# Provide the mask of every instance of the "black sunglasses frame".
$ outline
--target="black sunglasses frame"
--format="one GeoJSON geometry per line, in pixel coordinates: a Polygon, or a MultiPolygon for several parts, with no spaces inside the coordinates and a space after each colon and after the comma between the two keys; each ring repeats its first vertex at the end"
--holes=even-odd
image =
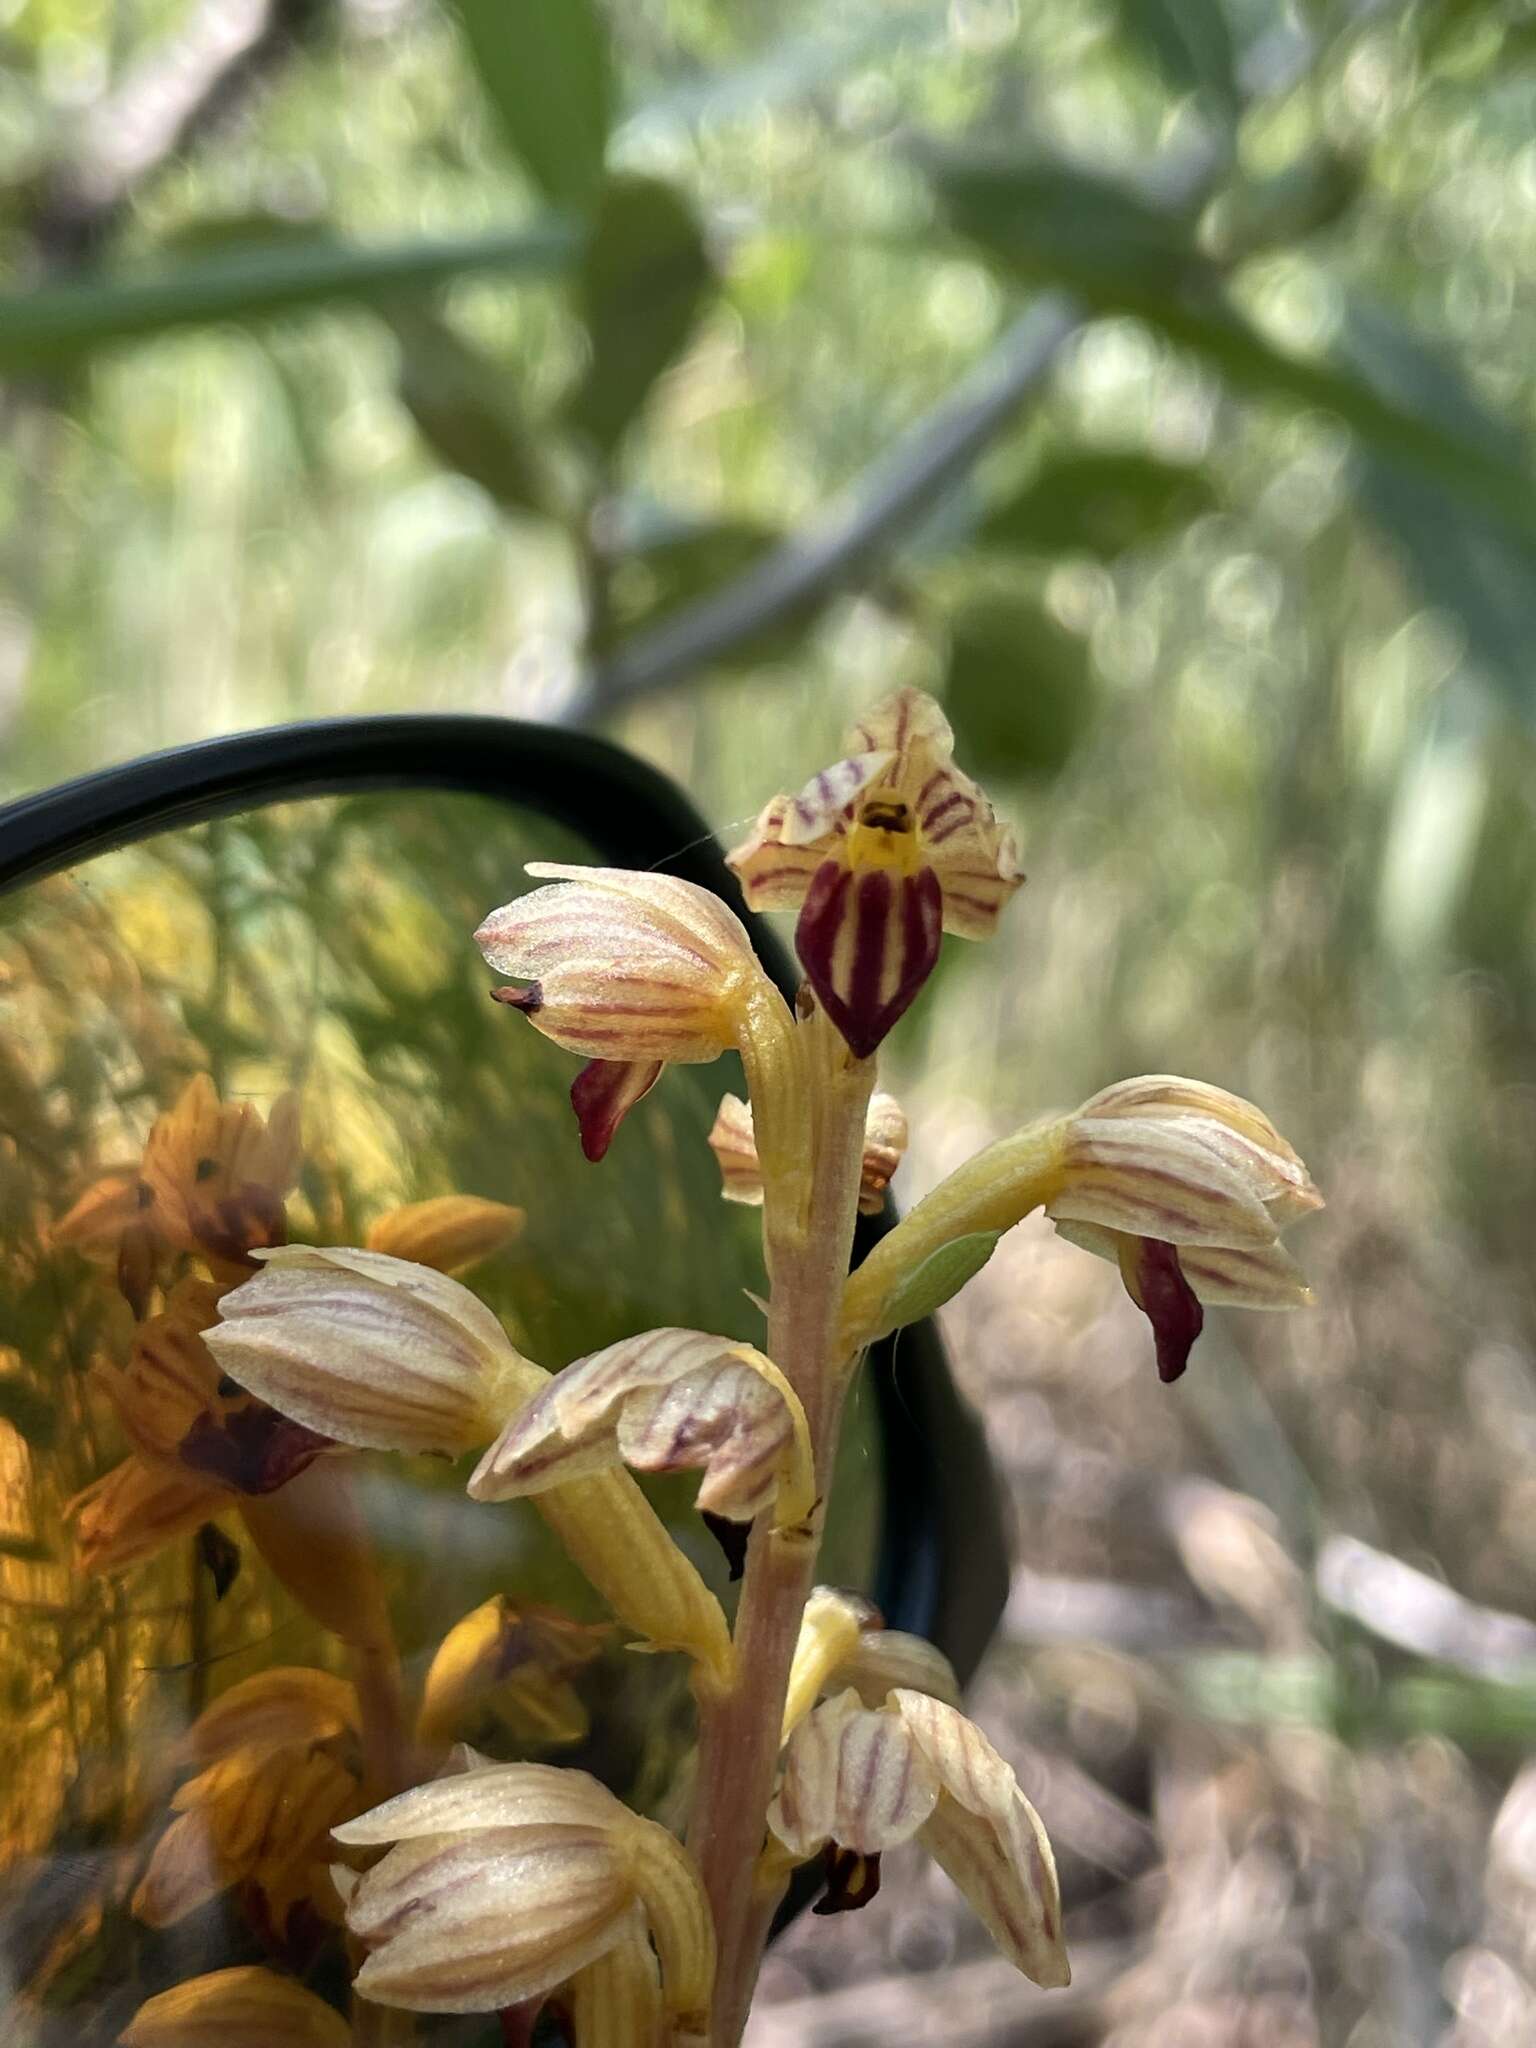
{"type": "MultiPolygon", "coordinates": [[[[206,741],[113,767],[0,807],[0,894],[143,838],[279,801],[373,789],[431,788],[466,792],[532,809],[582,834],[609,865],[666,871],[715,891],[743,918],[765,969],[792,1000],[798,978],[790,954],[762,919],[752,916],[710,830],[681,792],[655,769],[600,738],[559,728],[482,716],[400,715],[317,721],[206,741]]],[[[889,1626],[925,1636],[947,1654],[963,1679],[972,1673],[996,1626],[1007,1591],[1006,1553],[997,1488],[978,1423],[957,1398],[935,1326],[925,1321],[873,1346],[867,1363],[884,1453],[884,1504],[875,1596],[889,1626]]],[[[856,1262],[896,1219],[889,1201],[882,1216],[860,1218],[856,1262]]]]}

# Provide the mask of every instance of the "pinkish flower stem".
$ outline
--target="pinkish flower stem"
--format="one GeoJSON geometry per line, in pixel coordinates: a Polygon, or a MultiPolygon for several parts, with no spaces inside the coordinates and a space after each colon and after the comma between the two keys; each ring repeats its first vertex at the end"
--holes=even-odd
{"type": "Polygon", "coordinates": [[[874,1060],[855,1061],[825,1019],[818,1014],[804,1025],[809,1056],[806,1147],[810,1162],[810,1184],[777,1191],[770,1178],[765,1186],[765,1239],[771,1287],[766,1350],[800,1395],[811,1429],[819,1502],[810,1530],[774,1530],[761,1517],[750,1541],[735,1630],[739,1682],[727,1693],[702,1704],[699,1767],[688,1839],[711,1903],[719,1945],[709,2048],[735,2048],[744,2029],[769,1921],[754,1893],[754,1876],[776,1773],[785,1696],[805,1602],[813,1583],[825,1498],[834,1465],[843,1391],[838,1329],[858,1196],[867,1107],[874,1080],[874,1060]]]}

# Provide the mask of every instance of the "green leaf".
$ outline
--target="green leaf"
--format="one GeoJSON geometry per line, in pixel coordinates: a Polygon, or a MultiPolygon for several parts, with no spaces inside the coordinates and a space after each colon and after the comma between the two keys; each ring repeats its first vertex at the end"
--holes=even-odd
{"type": "Polygon", "coordinates": [[[1138,296],[1172,294],[1182,281],[1204,275],[1207,268],[1194,243],[1194,221],[1186,211],[1168,211],[1137,191],[1082,168],[1046,161],[944,153],[929,155],[925,168],[954,229],[979,243],[1017,275],[1032,281],[1047,278],[1068,283],[1096,304],[1122,305],[1138,296]]]}
{"type": "Polygon", "coordinates": [[[993,1254],[1002,1231],[974,1233],[952,1240],[935,1251],[901,1282],[886,1299],[880,1313],[882,1334],[928,1317],[947,1302],[977,1274],[993,1254]]]}
{"type": "Polygon", "coordinates": [[[1262,399],[1280,399],[1330,412],[1379,451],[1459,490],[1536,543],[1536,495],[1519,439],[1506,427],[1489,436],[1467,431],[1465,422],[1420,411],[1342,360],[1296,354],[1263,334],[1227,298],[1214,271],[1195,248],[1189,215],[1161,210],[1137,193],[1066,167],[950,157],[929,161],[929,175],[954,227],[975,241],[1007,272],[1032,284],[1045,277],[1069,284],[1094,310],[1133,313],[1217,369],[1234,387],[1262,399]]]}
{"type": "Polygon", "coordinates": [[[1199,95],[1216,110],[1229,116],[1239,111],[1240,99],[1235,76],[1235,56],[1230,29],[1220,0],[1117,0],[1117,10],[1125,36],[1153,60],[1168,85],[1176,92],[1199,95]]]}
{"type": "Polygon", "coordinates": [[[39,1450],[49,1450],[57,1436],[58,1416],[54,1404],[18,1373],[11,1372],[0,1375],[0,1421],[7,1423],[32,1447],[39,1450]]]}
{"type": "Polygon", "coordinates": [[[578,306],[590,336],[591,356],[587,373],[572,402],[572,417],[606,454],[611,451],[640,410],[653,384],[683,347],[714,278],[696,217],[686,201],[671,186],[653,179],[629,175],[612,178],[604,188],[578,276],[578,306]]]}
{"type": "Polygon", "coordinates": [[[424,291],[467,273],[494,271],[537,277],[557,276],[571,268],[577,237],[564,223],[545,223],[455,240],[358,248],[327,236],[230,250],[220,255],[138,275],[100,276],[25,292],[0,292],[0,372],[62,370],[100,347],[212,321],[265,318],[329,302],[383,303],[403,293],[424,291]]]}
{"type": "MultiPolygon", "coordinates": [[[[1448,507],[1444,492],[1388,449],[1366,453],[1357,475],[1359,501],[1398,556],[1405,573],[1424,599],[1455,616],[1470,650],[1507,699],[1529,719],[1536,710],[1530,651],[1536,640],[1536,541],[1501,517],[1474,506],[1448,507]]],[[[1493,462],[1501,461],[1507,430],[1482,408],[1458,372],[1381,309],[1356,300],[1349,309],[1340,348],[1369,379],[1423,419],[1432,420],[1493,462]]]]}
{"type": "Polygon", "coordinates": [[[509,373],[423,307],[397,312],[391,320],[401,347],[397,388],[421,435],[442,461],[479,485],[498,503],[509,510],[540,513],[551,510],[551,485],[538,444],[519,408],[509,373]]]}
{"type": "Polygon", "coordinates": [[[1010,594],[989,595],[960,606],[953,615],[944,702],[963,757],[985,763],[989,778],[1013,776],[1049,780],[1061,772],[1090,724],[1095,710],[1095,693],[1086,643],[1051,617],[1032,597],[1010,594]]]}
{"type": "Polygon", "coordinates": [[[1040,553],[1089,553],[1108,560],[1134,546],[1165,537],[1214,507],[1215,497],[1208,480],[1198,468],[1128,452],[1066,455],[1048,459],[1023,487],[994,507],[984,518],[977,535],[984,542],[1040,553]]]}
{"type": "Polygon", "coordinates": [[[601,184],[614,95],[607,26],[596,0],[450,0],[483,86],[495,110],[506,142],[550,203],[583,212],[589,211],[601,184]]]}

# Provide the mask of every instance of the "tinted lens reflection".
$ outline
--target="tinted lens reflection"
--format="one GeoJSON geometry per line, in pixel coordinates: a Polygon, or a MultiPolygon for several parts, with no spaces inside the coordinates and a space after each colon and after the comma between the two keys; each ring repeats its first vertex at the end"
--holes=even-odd
{"type": "MultiPolygon", "coordinates": [[[[528,1354],[551,1367],[636,1330],[667,1322],[760,1339],[761,1322],[745,1291],[762,1287],[755,1216],[722,1205],[706,1134],[731,1066],[675,1069],[630,1118],[600,1168],[581,1160],[567,1092],[577,1064],[496,1004],[469,934],[487,910],[525,887],[524,860],[603,857],[547,821],[464,795],[412,793],[309,800],[160,836],[0,900],[0,1942],[0,1970],[39,2041],[110,2041],[154,1991],[235,1963],[274,1963],[344,2007],[346,1978],[325,1831],[363,1800],[368,1726],[391,1714],[419,1739],[414,1769],[435,1769],[449,1740],[581,1764],[651,1811],[669,1811],[691,1730],[680,1660],[629,1655],[528,1504],[474,1505],[446,1460],[309,1452],[214,1372],[196,1337],[216,1292],[249,1273],[253,1246],[291,1240],[400,1248],[401,1208],[450,1194],[481,1198],[474,1233],[447,1232],[457,1269],[528,1354]],[[456,1692],[440,1650],[449,1628],[496,1598],[475,1639],[500,1646],[456,1692]],[[219,1726],[217,1702],[271,1672],[255,1695],[269,1710],[219,1726]],[[401,1685],[361,1619],[383,1597],[401,1685]]],[[[825,1577],[867,1586],[879,1500],[868,1408],[851,1429],[825,1577]]],[[[678,1483],[651,1490],[681,1543],[724,1595],[724,1564],[678,1483]]]]}

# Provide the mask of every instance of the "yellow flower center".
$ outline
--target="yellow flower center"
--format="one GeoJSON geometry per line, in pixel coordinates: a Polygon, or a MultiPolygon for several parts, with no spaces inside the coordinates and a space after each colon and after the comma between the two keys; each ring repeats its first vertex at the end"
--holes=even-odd
{"type": "Polygon", "coordinates": [[[922,865],[919,837],[911,807],[895,790],[875,788],[867,793],[859,805],[855,821],[847,836],[845,852],[849,867],[855,869],[892,869],[906,876],[915,873],[922,865]]]}

